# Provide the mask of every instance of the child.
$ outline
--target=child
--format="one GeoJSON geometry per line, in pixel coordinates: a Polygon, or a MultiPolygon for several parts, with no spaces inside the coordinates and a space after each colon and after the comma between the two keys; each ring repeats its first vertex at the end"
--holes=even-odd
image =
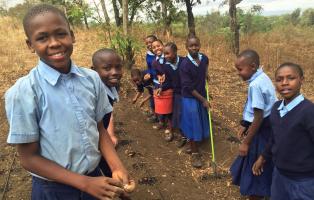
{"type": "Polygon", "coordinates": [[[277,69],[275,73],[275,83],[277,91],[279,92],[283,99],[275,103],[270,114],[270,121],[272,129],[271,138],[265,150],[255,163],[252,170],[254,175],[259,176],[265,174],[265,166],[269,163],[272,157],[275,166],[273,174],[271,189],[271,199],[278,200],[295,200],[299,199],[306,200],[312,200],[314,197],[314,104],[303,96],[300,91],[304,78],[302,69],[298,64],[290,63],[282,63],[277,69]]]}
{"type": "Polygon", "coordinates": [[[170,81],[169,76],[167,79],[163,67],[164,69],[163,65],[165,64],[165,60],[163,52],[163,48],[164,48],[163,44],[161,40],[157,40],[152,43],[152,49],[156,56],[156,60],[153,63],[153,67],[156,71],[156,77],[154,77],[155,88],[154,93],[155,111],[159,116],[159,120],[160,122],[158,126],[155,126],[152,128],[157,129],[161,129],[165,127],[166,127],[165,133],[166,135],[165,140],[168,136],[170,142],[172,139],[171,134],[172,136],[171,129],[171,117],[172,109],[171,105],[168,104],[172,104],[172,96],[173,94],[172,85],[170,81]],[[169,95],[171,96],[171,100],[170,102],[164,99],[169,95]],[[163,107],[167,107],[167,109],[163,109],[163,107]],[[162,102],[158,104],[156,102],[162,102]],[[163,104],[165,105],[160,105],[163,104]]]}
{"type": "MultiPolygon", "coordinates": [[[[179,73],[179,69],[183,59],[183,57],[179,57],[177,54],[177,47],[175,43],[170,42],[165,45],[164,50],[164,54],[166,62],[163,66],[162,70],[164,71],[166,81],[163,83],[163,87],[167,86],[166,85],[165,83],[168,82],[170,83],[172,88],[173,88],[173,108],[172,117],[171,121],[172,129],[176,129],[180,133],[180,137],[178,141],[178,147],[180,147],[184,146],[186,142],[186,138],[182,136],[182,134],[180,130],[181,110],[181,86],[179,73]]],[[[173,138],[173,131],[171,131],[165,138],[166,141],[171,141],[173,138]]]]}
{"type": "Polygon", "coordinates": [[[207,56],[203,54],[199,53],[200,47],[200,41],[198,37],[192,36],[187,39],[186,43],[186,47],[188,51],[188,54],[180,66],[181,89],[182,101],[181,99],[182,117],[180,125],[182,132],[189,140],[189,148],[192,153],[192,158],[191,163],[193,167],[198,168],[202,167],[202,163],[199,151],[196,143],[201,141],[209,136],[209,124],[208,113],[209,103],[206,98],[205,83],[208,71],[208,66],[209,62],[207,56]]]}
{"type": "Polygon", "coordinates": [[[153,70],[152,67],[152,63],[155,59],[156,56],[155,55],[153,52],[152,47],[152,43],[157,40],[157,37],[154,35],[148,35],[145,39],[145,43],[147,50],[146,56],[147,70],[149,70],[149,73],[155,73],[151,71],[153,70]]]}
{"type": "Polygon", "coordinates": [[[24,168],[32,173],[32,200],[38,200],[47,199],[51,200],[64,199],[76,200],[81,199],[87,200],[109,198],[123,193],[122,184],[129,184],[129,175],[118,157],[103,125],[102,119],[105,114],[112,111],[103,85],[97,73],[89,69],[78,67],[72,62],[70,57],[73,51],[74,35],[64,14],[58,9],[49,5],[42,4],[31,8],[23,19],[24,30],[27,37],[26,42],[30,50],[40,58],[39,63],[28,75],[19,79],[5,94],[5,106],[10,128],[7,143],[16,144],[21,164],[24,168]],[[113,178],[101,177],[97,166],[101,156],[105,157],[113,173],[113,178]]]}
{"type": "Polygon", "coordinates": [[[266,142],[270,138],[271,129],[269,123],[269,117],[271,108],[276,100],[276,95],[274,87],[269,77],[265,74],[260,66],[259,56],[255,50],[247,49],[240,53],[235,62],[235,67],[237,70],[239,75],[243,80],[248,82],[248,94],[243,113],[243,119],[241,123],[242,127],[238,135],[240,138],[244,136],[244,138],[239,148],[239,155],[230,168],[234,184],[240,186],[240,194],[249,196],[249,200],[259,199],[270,196],[270,188],[272,171],[273,167],[272,162],[265,166],[265,172],[263,176],[257,177],[252,175],[252,166],[258,155],[264,150],[266,142]]]}
{"type": "MultiPolygon", "coordinates": [[[[119,55],[115,51],[111,49],[104,48],[98,50],[93,54],[92,59],[92,69],[96,71],[99,75],[104,85],[106,93],[107,93],[110,104],[113,106],[113,103],[118,101],[119,99],[118,93],[116,88],[118,85],[122,76],[122,61],[119,55]]],[[[114,122],[112,112],[105,114],[103,119],[104,127],[108,132],[112,142],[115,147],[118,143],[118,140],[114,132],[114,122]]],[[[108,165],[105,160],[101,158],[99,165],[100,170],[102,170],[103,174],[108,177],[112,177],[111,171],[108,165]]]]}
{"type": "Polygon", "coordinates": [[[133,105],[143,93],[145,87],[148,91],[149,95],[142,100],[140,104],[140,107],[142,107],[146,101],[150,100],[150,106],[153,112],[154,110],[154,102],[152,98],[151,98],[153,95],[153,82],[151,78],[150,77],[145,79],[144,77],[148,75],[147,70],[143,71],[143,72],[138,69],[132,69],[131,72],[131,78],[133,82],[136,86],[137,88],[137,92],[135,96],[132,101],[133,105]]]}

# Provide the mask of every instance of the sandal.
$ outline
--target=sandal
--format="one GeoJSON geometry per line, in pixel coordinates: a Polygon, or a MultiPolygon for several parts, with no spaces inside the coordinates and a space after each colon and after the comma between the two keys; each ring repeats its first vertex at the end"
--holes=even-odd
{"type": "Polygon", "coordinates": [[[179,139],[177,141],[177,147],[180,148],[184,146],[188,141],[189,140],[185,137],[181,136],[179,136],[179,139]]]}
{"type": "Polygon", "coordinates": [[[199,153],[192,153],[191,160],[191,165],[195,168],[201,168],[203,164],[202,163],[201,157],[199,153]]]}
{"type": "Polygon", "coordinates": [[[166,129],[165,132],[165,139],[164,137],[165,141],[170,142],[172,141],[174,136],[172,132],[168,129],[166,129]]]}

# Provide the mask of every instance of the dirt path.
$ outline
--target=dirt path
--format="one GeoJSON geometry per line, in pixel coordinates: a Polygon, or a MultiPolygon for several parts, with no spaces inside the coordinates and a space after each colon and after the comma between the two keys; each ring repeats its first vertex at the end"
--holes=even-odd
{"type": "Polygon", "coordinates": [[[174,142],[168,143],[164,141],[162,132],[153,130],[151,123],[146,122],[145,115],[140,109],[127,102],[125,97],[121,102],[115,105],[115,114],[117,133],[121,140],[118,149],[119,154],[129,170],[131,174],[136,180],[138,184],[137,188],[133,195],[133,199],[158,200],[170,199],[177,200],[185,199],[206,200],[210,199],[214,200],[223,199],[241,199],[235,186],[230,186],[230,178],[225,173],[229,166],[232,160],[237,146],[227,141],[228,135],[228,129],[222,129],[222,123],[214,118],[214,126],[217,160],[220,171],[224,171],[223,177],[215,178],[211,175],[211,158],[209,141],[205,141],[201,146],[202,156],[205,166],[199,170],[194,169],[190,167],[190,156],[186,154],[180,149],[177,148],[174,142]]]}

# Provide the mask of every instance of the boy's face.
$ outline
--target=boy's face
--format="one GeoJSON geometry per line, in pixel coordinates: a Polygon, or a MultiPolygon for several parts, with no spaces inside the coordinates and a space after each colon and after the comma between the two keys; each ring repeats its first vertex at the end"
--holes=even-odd
{"type": "Polygon", "coordinates": [[[36,16],[32,18],[29,24],[28,31],[28,38],[26,42],[28,46],[31,51],[36,53],[43,61],[51,67],[58,71],[62,73],[68,73],[70,69],[70,58],[73,51],[73,44],[75,40],[73,33],[70,29],[67,23],[62,16],[52,12],[48,12],[36,16]]]}
{"type": "Polygon", "coordinates": [[[239,76],[245,81],[249,80],[251,77],[257,70],[256,66],[254,64],[250,63],[248,58],[242,57],[240,57],[236,59],[235,64],[235,68],[237,69],[238,73],[239,76]]]}
{"type": "Polygon", "coordinates": [[[186,46],[187,49],[190,55],[194,58],[196,58],[197,57],[201,46],[199,40],[198,40],[195,38],[190,38],[187,43],[186,46]]]}
{"type": "Polygon", "coordinates": [[[164,54],[166,61],[167,61],[174,64],[175,63],[176,63],[177,56],[171,48],[172,47],[166,46],[164,49],[164,54]]]}
{"type": "Polygon", "coordinates": [[[150,51],[152,51],[152,44],[154,40],[153,38],[149,37],[150,38],[146,38],[145,41],[146,48],[150,51]]]}
{"type": "Polygon", "coordinates": [[[140,77],[138,76],[132,76],[132,80],[134,84],[139,85],[143,82],[142,81],[140,77]]]}
{"type": "Polygon", "coordinates": [[[288,103],[300,94],[301,84],[302,86],[303,80],[303,79],[294,68],[289,66],[287,66],[280,68],[277,72],[275,78],[275,85],[277,90],[280,94],[285,100],[286,103],[288,103]]]}
{"type": "Polygon", "coordinates": [[[95,71],[97,71],[100,77],[104,83],[105,84],[110,87],[114,87],[118,85],[122,77],[122,62],[119,56],[115,54],[111,53],[104,53],[106,54],[102,54],[97,58],[96,62],[93,67],[94,67],[95,71]]]}
{"type": "Polygon", "coordinates": [[[163,53],[163,44],[162,44],[158,41],[154,41],[152,44],[152,49],[154,54],[158,56],[161,56],[163,53]]]}

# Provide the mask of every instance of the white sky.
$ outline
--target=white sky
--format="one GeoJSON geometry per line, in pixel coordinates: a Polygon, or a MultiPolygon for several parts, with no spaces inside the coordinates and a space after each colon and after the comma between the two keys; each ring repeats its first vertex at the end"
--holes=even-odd
{"type": "MultiPolygon", "coordinates": [[[[307,8],[314,8],[314,0],[244,0],[237,6],[243,9],[249,9],[253,5],[258,4],[263,7],[263,15],[277,15],[291,12],[297,8],[301,8],[303,10],[307,8]]],[[[204,15],[209,12],[219,10],[223,12],[227,11],[227,6],[219,7],[222,0],[202,0],[203,3],[194,7],[193,11],[195,15],[204,15]]],[[[4,2],[7,7],[10,7],[22,2],[24,0],[0,0],[0,4],[1,6],[4,2]]],[[[106,0],[109,14],[112,16],[113,14],[111,3],[110,4],[111,0],[106,0]]],[[[93,6],[93,0],[86,0],[92,4],[93,6]]],[[[181,9],[186,9],[183,5],[181,9]]],[[[94,1],[99,2],[99,0],[94,1]]]]}

